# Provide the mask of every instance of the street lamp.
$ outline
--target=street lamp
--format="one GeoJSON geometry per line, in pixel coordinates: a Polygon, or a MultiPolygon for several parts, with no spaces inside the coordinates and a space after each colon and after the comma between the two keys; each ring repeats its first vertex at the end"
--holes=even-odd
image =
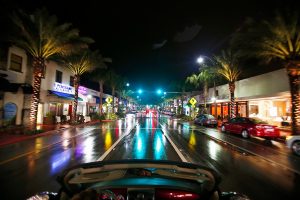
{"type": "Polygon", "coordinates": [[[202,64],[204,62],[204,58],[201,56],[200,55],[197,59],[197,63],[202,64]]]}
{"type": "MultiPolygon", "coordinates": [[[[205,61],[204,58],[207,58],[211,63],[215,63],[214,62],[210,57],[204,55],[200,55],[197,59],[197,63],[201,65],[202,63],[203,65],[205,61]]],[[[215,79],[213,79],[214,87],[214,96],[212,98],[213,103],[214,101],[215,112],[215,116],[217,119],[217,111],[216,96],[216,90],[215,79]]]]}

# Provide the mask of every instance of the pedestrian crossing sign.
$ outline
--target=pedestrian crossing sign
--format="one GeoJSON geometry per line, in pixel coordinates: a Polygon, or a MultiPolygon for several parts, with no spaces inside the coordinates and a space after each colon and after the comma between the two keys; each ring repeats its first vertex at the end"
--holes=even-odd
{"type": "Polygon", "coordinates": [[[194,98],[191,98],[189,101],[190,104],[194,107],[197,102],[198,101],[194,98]]]}
{"type": "Polygon", "coordinates": [[[109,104],[112,102],[112,98],[110,97],[108,97],[104,100],[109,104]]]}

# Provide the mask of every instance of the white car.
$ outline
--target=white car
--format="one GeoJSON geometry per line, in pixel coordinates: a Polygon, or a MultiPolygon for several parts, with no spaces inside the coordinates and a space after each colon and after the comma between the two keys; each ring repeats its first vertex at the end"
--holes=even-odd
{"type": "Polygon", "coordinates": [[[300,156],[300,135],[290,135],[292,136],[287,136],[286,139],[286,143],[287,147],[291,149],[293,153],[299,156],[300,156]]]}

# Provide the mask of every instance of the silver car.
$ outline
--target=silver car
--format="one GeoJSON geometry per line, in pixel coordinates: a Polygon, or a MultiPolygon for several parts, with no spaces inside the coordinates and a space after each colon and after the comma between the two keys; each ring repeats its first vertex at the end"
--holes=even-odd
{"type": "Polygon", "coordinates": [[[287,147],[291,149],[293,153],[299,156],[300,156],[300,135],[294,135],[290,136],[287,136],[286,139],[286,143],[287,147]]]}

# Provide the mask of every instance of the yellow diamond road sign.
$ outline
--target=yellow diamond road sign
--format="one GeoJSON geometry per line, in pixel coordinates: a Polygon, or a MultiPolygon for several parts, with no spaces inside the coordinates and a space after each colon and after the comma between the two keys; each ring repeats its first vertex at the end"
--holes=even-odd
{"type": "Polygon", "coordinates": [[[111,97],[107,97],[105,101],[110,104],[112,102],[112,98],[111,97]]]}
{"type": "Polygon", "coordinates": [[[197,102],[198,101],[194,98],[191,98],[189,101],[189,103],[193,105],[194,106],[197,102]]]}

